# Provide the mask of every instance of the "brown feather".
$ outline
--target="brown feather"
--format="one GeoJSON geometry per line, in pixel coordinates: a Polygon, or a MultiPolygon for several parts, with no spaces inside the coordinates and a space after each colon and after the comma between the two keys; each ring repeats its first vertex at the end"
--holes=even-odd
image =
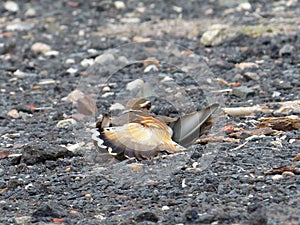
{"type": "Polygon", "coordinates": [[[173,118],[165,116],[157,116],[148,112],[152,104],[148,100],[142,99],[133,99],[128,102],[126,108],[130,109],[120,115],[120,116],[111,118],[106,113],[96,124],[96,130],[93,136],[94,143],[101,152],[105,151],[121,160],[134,157],[140,160],[153,158],[160,152],[174,153],[175,152],[183,151],[186,149],[180,145],[190,138],[189,135],[193,135],[197,132],[198,137],[211,128],[212,123],[211,118],[211,114],[218,108],[217,104],[212,105],[201,111],[188,114],[178,118],[173,118]],[[174,135],[170,127],[170,126],[174,129],[174,135]],[[184,127],[186,122],[188,127],[184,127]]]}

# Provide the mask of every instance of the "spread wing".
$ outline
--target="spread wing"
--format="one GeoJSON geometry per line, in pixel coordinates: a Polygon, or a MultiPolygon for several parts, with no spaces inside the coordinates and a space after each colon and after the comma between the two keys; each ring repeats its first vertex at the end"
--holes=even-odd
{"type": "Polygon", "coordinates": [[[181,145],[186,147],[194,143],[194,142],[198,137],[202,135],[210,129],[212,125],[211,116],[219,106],[218,104],[213,104],[202,110],[185,115],[181,117],[179,117],[176,121],[171,123],[170,126],[173,130],[173,134],[172,138],[173,140],[181,145]]]}
{"type": "Polygon", "coordinates": [[[127,112],[118,122],[116,118],[112,123],[116,126],[108,127],[101,127],[99,134],[98,147],[100,146],[119,159],[135,157],[140,160],[145,159],[149,159],[157,155],[158,152],[163,151],[171,153],[184,150],[183,147],[172,141],[168,126],[161,121],[148,114],[139,114],[133,115],[127,112]]]}

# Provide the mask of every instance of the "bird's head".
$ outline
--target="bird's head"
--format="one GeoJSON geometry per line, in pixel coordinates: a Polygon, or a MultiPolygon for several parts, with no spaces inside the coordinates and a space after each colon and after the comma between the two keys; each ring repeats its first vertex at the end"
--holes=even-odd
{"type": "Polygon", "coordinates": [[[152,105],[150,101],[144,98],[134,98],[132,99],[131,99],[127,102],[126,107],[127,110],[135,110],[148,111],[150,110],[152,105]]]}

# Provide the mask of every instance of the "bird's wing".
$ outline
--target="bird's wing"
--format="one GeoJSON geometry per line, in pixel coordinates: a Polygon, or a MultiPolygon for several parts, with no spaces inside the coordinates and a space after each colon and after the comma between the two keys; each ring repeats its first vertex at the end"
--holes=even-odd
{"type": "Polygon", "coordinates": [[[170,134],[167,125],[151,116],[137,116],[134,121],[135,122],[126,123],[120,126],[106,127],[105,126],[99,134],[99,139],[103,141],[102,148],[104,147],[111,154],[115,156],[120,159],[127,158],[135,157],[140,160],[145,159],[149,159],[157,155],[158,152],[163,151],[171,153],[184,150],[183,147],[173,142],[170,134]]]}
{"type": "Polygon", "coordinates": [[[211,116],[219,106],[218,104],[213,104],[202,110],[185,115],[181,117],[180,117],[174,122],[170,124],[170,126],[173,130],[173,134],[172,138],[173,140],[181,145],[186,147],[194,143],[195,140],[204,133],[211,128],[212,124],[211,120],[211,116]]]}
{"type": "Polygon", "coordinates": [[[141,116],[150,116],[151,114],[147,112],[145,112],[138,110],[127,110],[120,115],[116,117],[112,117],[110,126],[121,126],[130,123],[134,122],[138,122],[141,120],[141,116]]]}

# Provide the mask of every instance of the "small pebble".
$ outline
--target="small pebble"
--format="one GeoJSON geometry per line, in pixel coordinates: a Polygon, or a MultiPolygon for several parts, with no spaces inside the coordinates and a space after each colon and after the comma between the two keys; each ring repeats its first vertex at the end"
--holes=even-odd
{"type": "Polygon", "coordinates": [[[164,82],[173,81],[174,79],[169,76],[165,76],[161,81],[163,83],[164,82]]]}
{"type": "Polygon", "coordinates": [[[109,109],[111,111],[120,110],[124,110],[125,108],[122,104],[118,103],[115,103],[111,105],[109,109]]]}
{"type": "Polygon", "coordinates": [[[51,47],[48,45],[44,43],[38,42],[34,43],[31,47],[31,51],[36,54],[45,54],[50,51],[51,51],[51,47]]]}
{"type": "Polygon", "coordinates": [[[0,176],[2,176],[5,172],[5,170],[1,168],[0,169],[0,176]]]}
{"type": "Polygon", "coordinates": [[[293,138],[289,140],[289,143],[292,144],[297,140],[295,139],[293,139],[293,138]]]}
{"type": "Polygon", "coordinates": [[[15,223],[18,224],[29,224],[32,218],[30,217],[32,216],[22,216],[18,217],[13,218],[15,219],[15,223]]]}
{"type": "Polygon", "coordinates": [[[285,177],[283,175],[277,174],[273,176],[272,175],[272,180],[275,181],[281,180],[285,177]]]}
{"type": "Polygon", "coordinates": [[[80,30],[78,33],[78,36],[84,36],[85,35],[85,31],[84,30],[80,30]]]}
{"type": "Polygon", "coordinates": [[[12,74],[15,76],[20,77],[24,77],[28,74],[24,72],[18,69],[19,70],[17,70],[12,74]]]}
{"type": "Polygon", "coordinates": [[[134,90],[141,88],[144,86],[144,81],[141,79],[137,79],[133,81],[128,83],[126,86],[126,89],[131,91],[134,90]]]}
{"type": "Polygon", "coordinates": [[[274,97],[278,97],[282,94],[280,93],[282,92],[274,91],[272,95],[273,99],[274,97]]]}
{"type": "Polygon", "coordinates": [[[8,11],[13,12],[17,12],[19,9],[19,7],[17,3],[13,1],[8,1],[4,3],[4,8],[8,11]]]}
{"type": "Polygon", "coordinates": [[[80,63],[80,64],[82,67],[86,67],[90,66],[94,64],[94,59],[83,59],[80,63]]]}
{"type": "Polygon", "coordinates": [[[137,43],[143,42],[147,42],[151,41],[151,38],[139,36],[134,36],[133,38],[133,42],[139,42],[137,43]]]}
{"type": "Polygon", "coordinates": [[[64,62],[67,64],[74,64],[75,62],[75,60],[71,58],[69,58],[64,62]]]}
{"type": "Polygon", "coordinates": [[[238,11],[250,11],[252,8],[251,4],[248,2],[242,2],[244,3],[240,3],[237,8],[238,11]]]}
{"type": "Polygon", "coordinates": [[[253,72],[247,72],[244,74],[244,78],[245,77],[250,80],[253,80],[258,81],[260,78],[258,74],[253,72]]]}
{"type": "Polygon", "coordinates": [[[55,50],[50,50],[52,51],[49,51],[45,53],[44,54],[44,55],[49,56],[57,56],[61,53],[60,52],[55,50]]]}
{"type": "Polygon", "coordinates": [[[254,197],[254,195],[253,194],[249,194],[248,197],[250,199],[254,197]]]}
{"type": "Polygon", "coordinates": [[[75,74],[78,70],[74,68],[69,68],[69,70],[68,68],[66,72],[70,74],[75,74]]]}
{"type": "Polygon", "coordinates": [[[281,57],[288,56],[292,55],[293,52],[295,48],[293,48],[295,47],[289,44],[287,44],[283,46],[279,51],[279,56],[281,57]]]}
{"type": "Polygon", "coordinates": [[[15,118],[15,119],[20,117],[19,112],[15,109],[10,110],[7,114],[9,116],[13,118],[15,118]]]}
{"type": "Polygon", "coordinates": [[[114,62],[116,60],[113,54],[109,53],[105,53],[101,55],[100,55],[95,58],[95,62],[102,65],[104,64],[108,64],[114,62]]]}
{"type": "Polygon", "coordinates": [[[32,23],[23,22],[19,21],[21,22],[16,22],[8,23],[6,27],[6,30],[9,31],[24,31],[32,29],[34,26],[34,24],[32,23]]]}
{"type": "Polygon", "coordinates": [[[194,162],[192,165],[192,168],[195,169],[196,169],[199,164],[198,162],[194,162]]]}
{"type": "Polygon", "coordinates": [[[147,73],[151,71],[158,71],[158,70],[157,66],[152,64],[153,65],[149,65],[144,69],[144,73],[147,73]]]}
{"type": "Polygon", "coordinates": [[[140,23],[140,19],[138,18],[121,18],[120,21],[122,23],[134,24],[135,23],[140,23]]]}
{"type": "Polygon", "coordinates": [[[73,209],[68,212],[71,214],[78,214],[78,211],[77,211],[73,209]]]}
{"type": "Polygon", "coordinates": [[[215,42],[216,44],[216,40],[219,35],[221,31],[222,30],[209,30],[204,33],[201,38],[201,43],[205,45],[206,46],[214,45],[215,42]]]}
{"type": "Polygon", "coordinates": [[[165,211],[169,210],[170,208],[167,206],[162,206],[162,210],[165,211]]]}
{"type": "Polygon", "coordinates": [[[228,27],[227,25],[221,24],[213,24],[210,28],[210,29],[203,33],[203,34],[200,41],[201,41],[202,44],[206,46],[214,46],[219,44],[223,41],[222,40],[230,36],[234,36],[236,35],[232,32],[226,32],[226,30],[228,27]]]}
{"type": "Polygon", "coordinates": [[[65,119],[58,122],[56,126],[60,128],[62,128],[75,125],[77,123],[76,120],[75,120],[71,118],[67,119],[65,119]]]}
{"type": "Polygon", "coordinates": [[[290,0],[286,2],[286,6],[289,7],[297,5],[298,1],[299,0],[290,0]]]}
{"type": "Polygon", "coordinates": [[[232,94],[241,98],[245,98],[249,95],[254,94],[254,91],[251,89],[245,86],[241,86],[239,87],[233,88],[232,90],[232,94]]]}
{"type": "Polygon", "coordinates": [[[183,188],[187,187],[186,182],[185,178],[184,180],[183,178],[181,186],[183,188]]]}
{"type": "Polygon", "coordinates": [[[122,1],[115,1],[114,4],[115,8],[119,10],[122,10],[126,8],[126,6],[124,2],[122,1]]]}
{"type": "MultiPolygon", "coordinates": [[[[90,55],[94,55],[98,54],[98,50],[96,49],[90,48],[92,49],[88,49],[87,51],[90,55]]],[[[103,41],[107,41],[105,40],[103,40],[103,41]]],[[[102,41],[102,40],[101,40],[101,41],[102,41]]]]}
{"type": "Polygon", "coordinates": [[[177,6],[173,6],[172,8],[175,12],[180,13],[182,13],[183,10],[182,7],[177,6]]]}
{"type": "Polygon", "coordinates": [[[293,172],[289,171],[284,171],[282,174],[282,176],[289,177],[295,176],[295,174],[293,172]]]}
{"type": "Polygon", "coordinates": [[[103,220],[107,218],[102,214],[96,214],[98,215],[94,215],[94,217],[100,220],[103,220]]]}
{"type": "Polygon", "coordinates": [[[103,87],[102,91],[105,92],[107,92],[111,90],[112,89],[108,86],[104,86],[106,87],[103,87]]]}
{"type": "Polygon", "coordinates": [[[114,95],[114,92],[108,92],[104,93],[101,97],[106,98],[110,96],[114,95]]]}
{"type": "Polygon", "coordinates": [[[85,96],[84,93],[77,89],[74,90],[68,94],[69,95],[63,98],[62,97],[62,101],[66,101],[74,103],[78,103],[77,102],[79,99],[84,97],[85,96]]]}
{"type": "Polygon", "coordinates": [[[241,62],[243,63],[236,64],[235,67],[241,70],[244,70],[248,68],[259,68],[258,64],[257,63],[247,62],[241,62]]]}
{"type": "Polygon", "coordinates": [[[130,168],[133,173],[139,172],[143,169],[144,165],[145,164],[137,163],[132,163],[127,165],[129,166],[127,167],[131,167],[130,168]]]}
{"type": "Polygon", "coordinates": [[[80,143],[72,144],[67,144],[67,146],[61,146],[67,148],[68,150],[74,152],[78,149],[84,145],[84,143],[82,142],[78,142],[80,143]]]}
{"type": "Polygon", "coordinates": [[[32,17],[36,16],[36,10],[32,8],[30,8],[25,12],[25,16],[28,17],[32,17]]]}

